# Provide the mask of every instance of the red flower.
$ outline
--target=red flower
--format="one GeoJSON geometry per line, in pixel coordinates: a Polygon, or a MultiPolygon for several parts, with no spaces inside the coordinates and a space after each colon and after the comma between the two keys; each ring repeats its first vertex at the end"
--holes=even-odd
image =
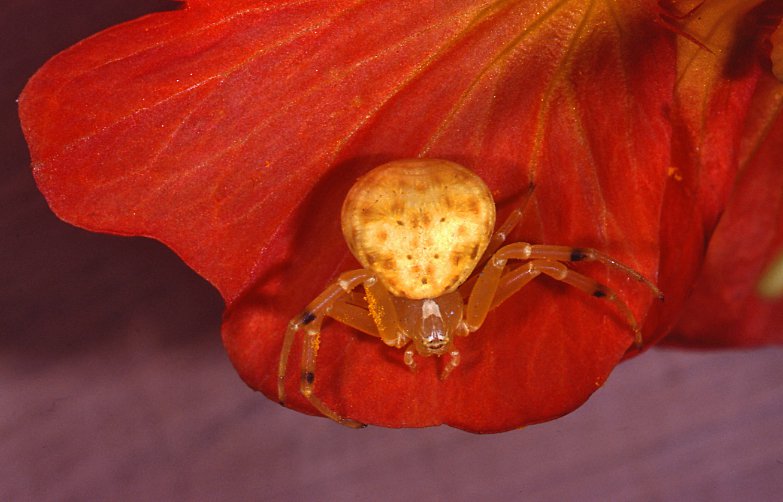
{"type": "MultiPolygon", "coordinates": [[[[773,2],[703,2],[693,14],[684,6],[661,8],[653,2],[497,2],[470,0],[443,2],[308,2],[191,0],[183,10],[152,15],[107,30],[54,57],[31,80],[20,99],[20,114],[31,152],[36,181],[55,212],[66,221],[92,230],[159,238],[220,290],[228,305],[222,334],[229,354],[245,382],[274,397],[277,363],[285,323],[342,271],[358,267],[340,236],[339,211],[345,193],[358,176],[386,160],[415,156],[448,158],[474,169],[490,186],[502,218],[534,178],[538,187],[522,224],[510,239],[596,247],[653,277],[668,297],[656,305],[645,287],[597,265],[578,268],[617,289],[644,325],[646,343],[653,343],[675,329],[677,342],[742,344],[781,341],[781,300],[758,300],[754,288],[764,267],[781,248],[781,176],[775,166],[783,160],[780,84],[770,73],[770,34],[782,15],[773,2]]],[[[401,352],[334,322],[325,322],[318,362],[317,394],[338,412],[364,422],[392,426],[448,424],[474,431],[499,431],[560,416],[574,409],[602,384],[633,342],[626,324],[610,305],[542,278],[496,309],[478,332],[458,341],[464,362],[445,383],[437,380],[436,359],[422,360],[416,375],[403,366],[401,352]]],[[[314,412],[301,396],[291,395],[291,407],[314,412]]]]}

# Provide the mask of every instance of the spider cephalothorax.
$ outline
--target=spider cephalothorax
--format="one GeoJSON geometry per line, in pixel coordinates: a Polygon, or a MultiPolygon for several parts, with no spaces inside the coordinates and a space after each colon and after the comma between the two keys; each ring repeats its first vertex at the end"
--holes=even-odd
{"type": "Polygon", "coordinates": [[[501,246],[522,215],[522,207],[515,209],[495,233],[495,205],[489,189],[475,173],[453,162],[434,159],[409,159],[394,161],[377,167],[360,178],[346,196],[341,216],[343,233],[350,250],[364,268],[343,273],[298,315],[290,321],[283,341],[278,374],[279,401],[284,402],[287,361],[295,334],[301,329],[305,331],[300,388],[301,392],[321,413],[345,425],[356,427],[364,424],[338,415],[314,395],[315,367],[321,324],[327,316],[380,339],[388,345],[405,349],[403,360],[410,369],[416,368],[415,356],[448,355],[440,377],[444,380],[459,364],[460,358],[454,340],[479,329],[490,311],[538,275],[544,274],[614,303],[627,319],[637,344],[641,344],[640,329],[629,307],[607,287],[568,268],[563,262],[600,261],[647,285],[658,297],[662,296],[659,290],[638,272],[594,249],[551,245],[536,245],[520,242],[501,246]],[[507,260],[523,260],[525,264],[511,270],[506,269],[507,260]]]}

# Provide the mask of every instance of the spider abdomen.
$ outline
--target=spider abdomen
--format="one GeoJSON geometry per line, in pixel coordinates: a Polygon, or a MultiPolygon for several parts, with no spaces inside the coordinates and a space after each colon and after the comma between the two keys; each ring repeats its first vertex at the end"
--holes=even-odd
{"type": "Polygon", "coordinates": [[[377,168],[360,178],[348,193],[342,211],[342,230],[350,249],[362,266],[373,271],[393,295],[414,299],[434,298],[453,291],[468,278],[487,247],[495,224],[495,206],[490,191],[481,179],[471,171],[457,164],[443,160],[408,159],[391,162],[377,168]]]}

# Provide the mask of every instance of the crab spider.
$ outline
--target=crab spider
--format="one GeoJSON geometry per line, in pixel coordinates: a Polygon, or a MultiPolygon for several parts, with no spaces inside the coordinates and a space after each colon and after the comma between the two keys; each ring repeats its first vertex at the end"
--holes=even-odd
{"type": "Polygon", "coordinates": [[[363,268],[343,273],[289,322],[283,341],[278,370],[278,396],[281,403],[285,402],[285,382],[289,355],[296,333],[304,330],[300,391],[322,414],[344,425],[361,428],[364,424],[337,414],[314,394],[316,360],[322,323],[327,316],[381,340],[386,344],[404,350],[403,362],[413,371],[416,367],[416,356],[448,356],[440,375],[443,380],[459,365],[460,355],[454,343],[455,337],[468,335],[481,327],[488,313],[536,277],[543,274],[573,286],[586,293],[613,303],[626,319],[637,345],[642,343],[640,328],[630,308],[610,288],[568,268],[564,263],[582,261],[601,262],[644,284],[659,298],[663,296],[655,285],[635,270],[594,249],[518,242],[503,246],[505,239],[521,218],[524,205],[515,209],[495,233],[495,203],[487,186],[475,173],[455,163],[434,159],[409,159],[393,161],[375,168],[360,178],[346,196],[341,215],[342,230],[349,248],[363,268]],[[523,265],[509,270],[508,261],[523,261],[523,265]]]}

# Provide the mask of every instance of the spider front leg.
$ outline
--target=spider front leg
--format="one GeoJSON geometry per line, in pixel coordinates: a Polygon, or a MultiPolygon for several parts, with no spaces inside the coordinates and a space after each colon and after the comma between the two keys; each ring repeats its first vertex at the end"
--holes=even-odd
{"type": "Polygon", "coordinates": [[[501,225],[495,230],[485,251],[482,257],[477,264],[477,268],[482,267],[489,259],[503,244],[508,237],[510,233],[514,230],[521,220],[525,210],[535,189],[535,184],[531,181],[528,186],[527,190],[518,204],[509,214],[501,225]]]}
{"type": "MultiPolygon", "coordinates": [[[[509,214],[504,221],[494,232],[491,237],[488,245],[482,256],[477,263],[475,269],[478,270],[485,266],[488,260],[495,254],[522,219],[525,210],[535,189],[535,184],[531,181],[526,192],[517,206],[509,214]]],[[[459,289],[464,298],[469,297],[478,276],[471,276],[459,289]]]]}
{"type": "Polygon", "coordinates": [[[577,248],[559,245],[534,245],[523,243],[517,243],[509,246],[517,246],[521,249],[523,253],[529,253],[529,258],[534,259],[543,259],[563,262],[592,261],[603,263],[605,265],[620,271],[629,277],[637,281],[642,283],[653,292],[656,297],[661,300],[665,297],[658,287],[640,273],[634,269],[593,248],[577,248]]]}
{"type": "Polygon", "coordinates": [[[356,270],[341,274],[337,281],[328,287],[299,314],[289,322],[284,338],[278,368],[278,399],[281,404],[285,404],[285,379],[287,371],[287,364],[295,335],[301,328],[306,332],[303,345],[300,390],[310,403],[324,415],[344,425],[363,428],[364,424],[354,420],[343,418],[325,405],[314,393],[316,360],[319,343],[321,325],[326,315],[337,318],[345,323],[376,335],[368,322],[366,311],[343,301],[359,284],[374,283],[376,279],[371,272],[364,270],[356,270]]]}
{"type": "Polygon", "coordinates": [[[514,243],[500,249],[489,261],[479,276],[471,292],[466,309],[466,321],[471,331],[475,331],[484,321],[489,310],[498,306],[511,295],[542,273],[573,286],[593,296],[611,301],[624,315],[634,334],[634,342],[639,347],[642,343],[641,332],[635,317],[629,307],[608,287],[588,277],[571,270],[558,260],[566,261],[568,256],[572,261],[587,260],[599,261],[619,269],[629,276],[646,284],[660,298],[662,296],[658,288],[636,271],[603,254],[591,249],[571,248],[563,246],[532,245],[525,243],[514,243]],[[533,260],[503,276],[508,259],[533,260]]]}

